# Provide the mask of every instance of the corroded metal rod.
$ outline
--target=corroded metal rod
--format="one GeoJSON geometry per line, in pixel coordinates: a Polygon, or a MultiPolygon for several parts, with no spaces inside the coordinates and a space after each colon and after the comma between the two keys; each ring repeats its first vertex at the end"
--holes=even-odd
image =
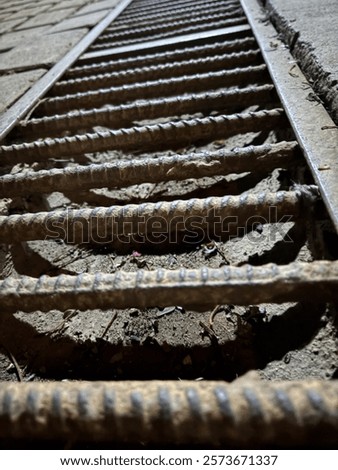
{"type": "Polygon", "coordinates": [[[252,146],[236,149],[232,151],[220,150],[213,152],[195,153],[144,159],[136,159],[129,161],[117,161],[113,163],[94,164],[87,166],[80,166],[24,173],[10,174],[0,177],[0,197],[11,197],[36,193],[47,193],[55,191],[72,191],[106,187],[115,188],[123,187],[147,182],[154,183],[173,180],[183,180],[189,178],[200,178],[208,176],[224,175],[228,173],[238,173],[250,171],[267,172],[275,168],[286,168],[297,162],[300,155],[298,144],[294,142],[283,142],[276,144],[267,144],[256,147],[252,146]]]}
{"type": "Polygon", "coordinates": [[[243,50],[251,50],[256,43],[254,37],[248,37],[243,39],[229,40],[227,41],[182,48],[160,52],[121,58],[122,59],[109,60],[97,63],[97,62],[85,65],[75,66],[67,71],[64,76],[66,78],[73,78],[88,75],[99,74],[133,68],[143,66],[149,66],[167,62],[168,63],[181,60],[195,59],[200,57],[220,54],[237,52],[243,50]]]}
{"type": "Polygon", "coordinates": [[[336,444],[338,437],[338,381],[291,381],[269,382],[242,378],[232,383],[209,381],[187,381],[169,382],[153,381],[42,383],[1,383],[0,388],[0,438],[73,440],[95,442],[151,443],[185,445],[199,444],[204,445],[250,448],[256,446],[263,448],[274,446],[287,448],[305,445],[325,446],[336,444]]]}
{"type": "Polygon", "coordinates": [[[63,239],[70,243],[105,243],[112,242],[117,238],[134,234],[144,235],[146,241],[149,234],[159,238],[164,234],[174,234],[180,231],[189,231],[196,233],[207,230],[211,233],[218,230],[225,235],[230,233],[230,226],[241,226],[248,229],[257,219],[261,223],[277,223],[284,215],[288,217],[288,221],[300,215],[308,203],[307,193],[299,191],[281,191],[275,193],[245,194],[237,196],[212,197],[205,199],[178,200],[171,202],[166,202],[135,204],[130,204],[123,206],[99,207],[92,209],[69,210],[33,213],[5,216],[0,216],[0,243],[10,243],[41,239],[63,239]]]}
{"type": "Polygon", "coordinates": [[[79,129],[90,129],[96,126],[101,126],[111,128],[119,128],[127,126],[136,121],[156,119],[161,117],[176,116],[216,110],[230,111],[235,107],[239,109],[254,105],[261,105],[278,101],[273,85],[263,85],[261,86],[253,86],[239,89],[211,92],[205,92],[181,95],[167,98],[153,99],[146,101],[138,101],[117,106],[106,106],[100,109],[96,108],[88,110],[75,110],[67,114],[31,119],[26,122],[22,121],[17,128],[18,132],[23,136],[39,135],[39,137],[58,135],[65,131],[75,131],[79,129]]]}
{"type": "Polygon", "coordinates": [[[162,149],[175,148],[204,139],[210,141],[220,138],[225,138],[239,133],[258,132],[288,125],[285,116],[283,109],[275,109],[267,111],[262,111],[229,115],[222,115],[204,118],[183,120],[165,123],[92,133],[59,138],[49,138],[28,143],[0,146],[0,161],[4,163],[15,164],[19,162],[27,162],[44,161],[49,158],[59,158],[115,149],[125,150],[137,150],[141,148],[144,152],[154,148],[158,150],[162,149]]]}
{"type": "Polygon", "coordinates": [[[215,20],[219,23],[220,18],[222,18],[222,24],[225,19],[237,17],[241,17],[241,13],[243,16],[243,11],[240,7],[221,14],[217,13],[212,14],[204,12],[195,18],[188,14],[186,17],[181,16],[178,18],[172,18],[172,19],[164,17],[155,23],[149,23],[146,25],[140,25],[138,21],[135,25],[126,24],[118,28],[113,27],[106,29],[104,34],[100,35],[94,43],[98,44],[125,37],[129,39],[135,37],[143,37],[146,35],[158,32],[176,31],[182,27],[187,27],[198,25],[203,25],[205,30],[205,25],[215,20]]]}
{"type": "Polygon", "coordinates": [[[213,72],[209,72],[157,80],[153,80],[144,82],[91,90],[62,96],[47,98],[41,102],[39,106],[35,111],[35,116],[51,115],[73,109],[98,107],[106,104],[115,105],[138,99],[144,99],[169,96],[176,94],[196,92],[214,88],[224,88],[232,86],[241,86],[256,83],[263,83],[268,81],[268,77],[267,70],[265,65],[260,65],[213,72]]]}
{"type": "Polygon", "coordinates": [[[191,8],[175,8],[175,4],[167,15],[163,15],[162,11],[157,11],[154,13],[150,13],[142,15],[138,15],[136,18],[131,17],[120,20],[114,20],[114,27],[108,27],[105,31],[118,31],[127,27],[140,26],[146,26],[153,22],[159,23],[164,22],[173,22],[179,19],[184,19],[188,17],[194,19],[207,11],[208,15],[218,13],[218,18],[223,14],[239,8],[239,4],[223,4],[219,2],[210,2],[210,4],[196,5],[191,8]]]}
{"type": "Polygon", "coordinates": [[[159,269],[151,271],[139,270],[135,272],[119,271],[113,274],[104,273],[72,275],[60,275],[56,277],[42,276],[38,279],[24,276],[18,277],[9,277],[0,282],[0,293],[1,311],[14,312],[19,310],[24,312],[76,309],[81,310],[138,308],[171,306],[174,298],[176,305],[189,306],[210,307],[219,304],[227,304],[248,305],[266,303],[278,303],[308,301],[311,290],[311,301],[336,301],[338,294],[338,261],[317,261],[310,263],[293,263],[283,266],[272,264],[260,266],[245,265],[240,267],[229,266],[214,269],[209,268],[169,270],[159,269]]]}
{"type": "MultiPolygon", "coordinates": [[[[144,5],[140,8],[141,5],[130,5],[128,9],[124,13],[121,17],[123,20],[127,20],[130,18],[136,18],[143,17],[148,14],[151,14],[153,9],[154,12],[158,12],[160,7],[160,11],[162,14],[168,10],[171,12],[183,8],[187,11],[193,11],[195,7],[206,10],[213,5],[221,3],[217,0],[211,1],[188,0],[186,1],[176,1],[174,5],[171,1],[160,2],[155,5],[147,4],[149,5],[144,5]]],[[[237,1],[226,2],[226,6],[236,7],[241,4],[237,1]]]]}
{"type": "Polygon", "coordinates": [[[259,50],[250,50],[245,52],[236,52],[225,54],[221,54],[210,57],[200,57],[193,59],[145,66],[108,73],[66,80],[62,80],[55,84],[50,93],[54,95],[60,95],[83,91],[90,89],[122,85],[150,80],[157,80],[163,78],[179,77],[185,74],[202,73],[206,70],[211,71],[223,70],[240,66],[244,66],[253,65],[261,61],[261,55],[259,50]]]}
{"type": "Polygon", "coordinates": [[[247,19],[244,15],[223,20],[210,22],[211,23],[190,25],[180,27],[173,31],[168,31],[151,34],[143,34],[140,38],[134,37],[130,39],[127,37],[122,36],[112,40],[112,42],[107,42],[98,44],[94,43],[88,50],[102,50],[113,47],[117,47],[123,45],[133,44],[141,40],[154,41],[160,39],[170,37],[175,37],[178,35],[187,35],[200,32],[204,32],[207,30],[215,30],[223,28],[228,28],[234,26],[247,24],[247,19]]]}

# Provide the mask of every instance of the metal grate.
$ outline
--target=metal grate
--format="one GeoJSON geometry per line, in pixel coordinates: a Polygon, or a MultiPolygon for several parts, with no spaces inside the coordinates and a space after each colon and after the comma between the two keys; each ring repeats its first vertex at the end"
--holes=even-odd
{"type": "MultiPolygon", "coordinates": [[[[0,149],[1,164],[0,193],[6,207],[0,218],[0,241],[7,248],[0,289],[2,311],[63,316],[61,332],[73,311],[88,311],[95,316],[100,308],[112,315],[100,338],[105,338],[110,328],[127,331],[127,340],[121,345],[113,338],[114,361],[103,359],[104,366],[110,363],[112,378],[150,378],[138,371],[143,360],[142,345],[148,341],[150,349],[146,356],[154,378],[193,378],[199,369],[207,378],[230,379],[260,365],[237,350],[244,340],[244,350],[252,349],[257,331],[265,331],[267,321],[283,315],[295,301],[302,319],[310,308],[315,324],[337,296],[338,267],[319,227],[326,225],[334,233],[320,195],[276,90],[239,0],[202,1],[134,0],[50,89],[7,136],[0,149]],[[172,371],[162,372],[171,350],[166,340],[155,339],[159,323],[184,309],[192,322],[195,317],[202,337],[183,341],[179,356],[185,362],[180,370],[175,358],[170,359],[172,371]],[[30,256],[43,256],[47,257],[39,274],[26,262],[30,256]],[[72,250],[91,259],[86,272],[75,264],[72,250]],[[223,347],[221,366],[206,367],[210,354],[218,353],[223,347]],[[142,329],[151,330],[151,335],[136,332],[131,325],[135,317],[143,319],[142,329]],[[155,360],[159,340],[170,352],[155,360]],[[124,353],[135,363],[121,372],[124,353]],[[193,349],[200,349],[195,368],[190,364],[193,349]],[[15,249],[20,251],[23,261],[15,265],[15,249]],[[221,313],[222,321],[216,326],[213,318],[221,313]],[[314,305],[307,304],[310,288],[314,305]],[[229,376],[222,372],[222,367],[232,371],[229,376]],[[237,334],[236,346],[229,344],[237,334]]],[[[103,389],[93,413],[96,391],[69,386],[64,395],[60,384],[12,391],[12,384],[0,389],[0,422],[12,422],[12,437],[24,438],[28,431],[20,416],[28,412],[35,423],[43,409],[48,418],[31,432],[40,439],[49,428],[51,438],[64,438],[76,430],[80,439],[91,439],[80,423],[89,416],[99,431],[98,439],[139,441],[141,434],[130,425],[140,424],[150,441],[162,442],[153,430],[168,421],[174,432],[170,436],[174,443],[191,443],[191,426],[198,425],[201,443],[257,445],[257,436],[245,430],[259,420],[264,445],[273,443],[282,435],[286,446],[319,439],[317,429],[329,430],[333,439],[338,426],[332,423],[336,405],[329,401],[336,393],[336,384],[323,391],[319,383],[272,386],[267,390],[253,380],[249,389],[237,386],[245,406],[236,405],[236,382],[228,388],[213,382],[153,387],[146,382],[147,407],[137,401],[142,385],[136,381],[122,417],[122,393],[119,388],[116,409],[112,388],[103,389]],[[112,417],[130,424],[113,436],[106,432],[112,417]],[[206,429],[218,427],[223,422],[225,431],[213,436],[206,429]],[[181,422],[171,411],[174,407],[183,407],[181,422]],[[64,417],[75,395],[75,411],[64,417]],[[206,402],[215,403],[215,413],[208,414],[206,402]],[[297,411],[305,417],[301,424],[292,418],[297,411]],[[283,430],[286,422],[292,429],[287,437],[283,430]],[[307,395],[307,405],[297,398],[307,395]],[[308,425],[317,433],[303,431],[308,425]],[[228,434],[230,424],[237,432],[228,434]],[[176,403],[169,399],[169,387],[176,403]]],[[[106,378],[110,375],[88,370],[72,378],[106,378]]],[[[60,373],[52,368],[44,374],[49,378],[60,373]]],[[[0,437],[7,437],[7,426],[0,426],[0,437]]]]}

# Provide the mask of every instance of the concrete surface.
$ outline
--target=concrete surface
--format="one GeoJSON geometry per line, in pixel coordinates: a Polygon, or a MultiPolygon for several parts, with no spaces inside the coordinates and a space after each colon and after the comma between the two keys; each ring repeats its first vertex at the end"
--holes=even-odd
{"type": "Polygon", "coordinates": [[[11,30],[26,20],[28,19],[24,17],[22,18],[17,18],[13,20],[9,19],[8,22],[6,17],[6,20],[1,22],[0,25],[0,34],[6,33],[6,32],[11,30]]]}
{"type": "Polygon", "coordinates": [[[41,13],[35,16],[24,22],[16,29],[19,30],[33,28],[37,26],[52,25],[61,21],[70,16],[76,9],[76,7],[74,7],[69,9],[69,8],[61,10],[50,12],[49,11],[41,13]]]}
{"type": "Polygon", "coordinates": [[[100,0],[96,1],[84,0],[14,0],[0,3],[0,114],[12,104],[39,79],[44,72],[58,61],[93,27],[116,6],[119,0],[100,0]]]}
{"type": "Polygon", "coordinates": [[[41,38],[41,34],[46,32],[49,26],[40,26],[42,27],[37,27],[33,29],[30,29],[22,31],[16,31],[5,34],[0,37],[0,51],[5,51],[14,48],[14,47],[32,40],[35,38],[37,42],[41,38]]]}
{"type": "Polygon", "coordinates": [[[267,0],[265,7],[277,30],[289,46],[293,55],[298,61],[303,71],[319,96],[325,104],[336,124],[338,123],[338,0],[267,0]]]}
{"type": "Polygon", "coordinates": [[[0,112],[3,112],[11,103],[15,101],[27,91],[46,71],[46,69],[39,69],[20,73],[5,75],[0,78],[0,112]]]}
{"type": "Polygon", "coordinates": [[[24,45],[20,45],[1,55],[0,68],[0,73],[12,70],[19,70],[39,68],[42,66],[50,66],[59,60],[88,32],[87,28],[74,31],[70,31],[62,33],[50,35],[46,35],[43,39],[43,47],[41,47],[41,40],[37,41],[36,39],[29,41],[24,45]]]}
{"type": "Polygon", "coordinates": [[[101,11],[67,19],[59,23],[50,29],[50,33],[73,30],[77,28],[90,27],[94,26],[106,16],[111,10],[103,10],[101,11]]]}
{"type": "Polygon", "coordinates": [[[119,2],[119,0],[104,0],[94,3],[90,3],[90,4],[83,7],[79,10],[76,12],[75,16],[83,15],[86,14],[96,12],[101,10],[110,9],[114,6],[116,6],[119,2]]]}

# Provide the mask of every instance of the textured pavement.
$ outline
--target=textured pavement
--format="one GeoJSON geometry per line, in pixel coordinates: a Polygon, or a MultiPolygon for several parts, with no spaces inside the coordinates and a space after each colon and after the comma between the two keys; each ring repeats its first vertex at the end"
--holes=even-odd
{"type": "Polygon", "coordinates": [[[100,1],[80,0],[16,0],[8,1],[0,0],[0,113],[5,111],[9,107],[73,47],[87,34],[89,30],[115,8],[119,0],[104,0],[100,1]]]}

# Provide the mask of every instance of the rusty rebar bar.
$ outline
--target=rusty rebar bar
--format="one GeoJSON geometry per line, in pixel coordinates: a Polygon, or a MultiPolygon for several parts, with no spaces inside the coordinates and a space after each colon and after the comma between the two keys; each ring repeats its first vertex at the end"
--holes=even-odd
{"type": "Polygon", "coordinates": [[[337,301],[338,291],[338,261],[316,261],[311,263],[294,262],[284,266],[269,264],[261,266],[244,265],[240,267],[228,266],[221,268],[209,268],[168,270],[160,269],[149,271],[140,269],[135,272],[119,271],[113,274],[99,272],[94,274],[62,275],[51,277],[44,275],[38,278],[24,276],[7,278],[0,281],[0,299],[2,312],[12,312],[21,311],[25,312],[75,309],[80,310],[140,308],[172,306],[174,300],[178,305],[203,308],[207,309],[217,304],[228,304],[247,305],[267,303],[304,302],[309,301],[309,291],[311,291],[311,302],[320,302],[337,301]]]}
{"type": "MultiPolygon", "coordinates": [[[[196,8],[198,13],[205,12],[208,7],[214,8],[219,6],[219,2],[211,2],[207,5],[198,2],[192,5],[188,4],[177,4],[169,6],[165,6],[160,8],[153,8],[130,12],[125,11],[123,17],[121,14],[121,22],[118,24],[132,24],[139,21],[141,22],[145,21],[147,15],[151,16],[160,15],[162,18],[166,16],[176,15],[178,11],[181,11],[181,14],[187,15],[195,10],[193,9],[196,8]]],[[[234,3],[230,4],[225,7],[231,9],[239,7],[239,3],[234,3]]]]}
{"type": "MultiPolygon", "coordinates": [[[[128,9],[126,9],[120,19],[127,20],[132,17],[133,19],[143,17],[147,14],[151,14],[154,12],[158,12],[160,11],[162,15],[180,9],[184,8],[187,11],[192,10],[196,7],[200,7],[200,8],[205,10],[213,4],[219,4],[219,0],[213,2],[210,0],[206,2],[197,0],[190,0],[182,2],[175,2],[175,5],[168,1],[169,2],[160,3],[156,5],[152,5],[144,6],[140,9],[140,5],[136,7],[136,6],[129,5],[128,9]]],[[[228,6],[239,6],[240,2],[235,1],[227,3],[228,6]]]]}
{"type": "Polygon", "coordinates": [[[314,445],[315,447],[335,445],[338,438],[338,381],[262,381],[242,378],[232,383],[209,381],[170,381],[81,382],[23,383],[19,384],[5,383],[0,384],[0,438],[63,440],[98,442],[137,443],[144,442],[155,444],[203,445],[250,448],[254,447],[265,448],[270,447],[285,448],[314,445]]]}
{"type": "Polygon", "coordinates": [[[199,25],[203,25],[203,29],[207,29],[205,25],[216,20],[219,24],[220,17],[222,18],[222,22],[230,18],[236,17],[240,17],[244,14],[242,8],[237,8],[225,13],[220,16],[220,13],[212,14],[204,11],[200,16],[194,17],[188,15],[185,17],[181,16],[177,18],[164,17],[155,23],[148,22],[148,25],[139,25],[139,22],[133,25],[123,25],[117,28],[114,26],[105,30],[104,34],[100,35],[95,42],[95,44],[103,43],[126,37],[130,39],[135,38],[143,37],[154,32],[160,32],[162,33],[172,31],[176,31],[183,27],[199,25]]]}
{"type": "Polygon", "coordinates": [[[133,44],[137,42],[148,41],[152,41],[164,38],[173,37],[179,35],[186,35],[200,32],[201,31],[212,30],[247,24],[247,18],[243,15],[237,17],[203,24],[203,25],[198,24],[190,26],[181,27],[171,31],[161,32],[153,34],[144,34],[139,37],[133,37],[130,39],[126,36],[117,37],[102,43],[98,43],[94,42],[89,49],[91,51],[107,49],[113,47],[120,47],[118,46],[133,44]]]}
{"type": "Polygon", "coordinates": [[[220,110],[224,112],[256,105],[262,106],[267,103],[279,102],[273,85],[263,85],[229,90],[223,90],[212,92],[203,92],[192,94],[186,94],[172,97],[138,101],[117,106],[106,106],[100,109],[76,110],[67,114],[31,119],[19,123],[17,130],[21,136],[33,138],[37,135],[40,137],[57,135],[65,131],[75,131],[79,129],[91,130],[94,126],[101,126],[109,128],[117,128],[130,125],[134,122],[155,119],[162,117],[168,117],[220,110]]]}
{"type": "Polygon", "coordinates": [[[181,60],[189,60],[197,58],[228,53],[239,52],[242,50],[249,50],[254,48],[256,42],[253,37],[246,37],[246,38],[214,43],[182,48],[149,54],[133,56],[119,59],[103,61],[98,63],[96,62],[71,68],[64,75],[65,78],[72,78],[122,70],[126,69],[130,69],[142,66],[149,66],[164,63],[168,63],[181,60]]]}
{"type": "Polygon", "coordinates": [[[0,197],[12,197],[37,193],[47,193],[55,191],[74,191],[95,188],[118,188],[147,182],[154,183],[173,180],[183,180],[189,178],[200,178],[208,176],[224,175],[230,173],[253,171],[258,172],[268,172],[275,168],[288,168],[296,163],[300,154],[297,142],[282,142],[277,144],[267,144],[255,147],[251,146],[227,151],[222,149],[214,152],[193,153],[186,155],[165,156],[147,159],[136,159],[129,161],[117,161],[113,163],[94,164],[87,166],[78,166],[59,169],[43,170],[34,172],[11,174],[0,177],[0,197]]]}
{"type": "Polygon", "coordinates": [[[206,12],[209,14],[213,14],[218,13],[218,17],[222,14],[236,9],[239,5],[226,5],[218,3],[211,3],[207,6],[203,5],[196,5],[192,8],[175,8],[175,5],[164,18],[162,12],[158,12],[146,14],[132,18],[119,20],[115,20],[113,28],[111,27],[107,28],[106,31],[110,31],[114,30],[117,31],[133,25],[140,26],[147,25],[151,22],[161,22],[165,21],[170,22],[175,21],[179,19],[188,17],[192,19],[206,12]]]}
{"type": "Polygon", "coordinates": [[[98,107],[106,104],[115,105],[138,99],[145,99],[157,97],[165,97],[175,94],[196,92],[214,88],[224,88],[232,86],[239,86],[248,85],[251,83],[263,83],[269,80],[266,65],[260,65],[213,72],[208,72],[200,74],[196,74],[144,82],[94,90],[56,97],[48,98],[43,99],[34,113],[35,116],[51,115],[57,113],[61,113],[73,109],[98,107]]]}
{"type": "Polygon", "coordinates": [[[157,80],[163,78],[179,77],[185,74],[200,73],[204,73],[207,68],[210,71],[223,70],[240,66],[257,65],[260,61],[260,50],[251,50],[244,52],[237,52],[193,59],[154,65],[108,73],[67,80],[62,80],[55,84],[50,93],[55,96],[88,90],[108,86],[114,86],[123,85],[150,80],[157,80]]]}
{"type": "Polygon", "coordinates": [[[239,133],[258,132],[284,127],[288,124],[283,109],[273,109],[273,110],[236,114],[225,116],[223,115],[197,119],[179,120],[173,122],[98,132],[59,138],[49,138],[28,143],[0,146],[0,160],[4,163],[15,164],[19,162],[27,162],[44,161],[49,158],[59,158],[115,149],[125,150],[137,150],[141,148],[144,152],[153,148],[160,149],[176,148],[204,139],[210,141],[220,138],[226,138],[239,133]]]}
{"type": "Polygon", "coordinates": [[[121,236],[127,236],[131,234],[144,235],[147,240],[149,235],[171,234],[179,231],[208,230],[211,234],[215,229],[225,233],[230,233],[229,227],[240,226],[249,228],[253,222],[259,219],[260,223],[275,223],[286,214],[290,220],[300,216],[308,202],[307,192],[299,191],[280,191],[275,193],[245,194],[241,196],[210,197],[205,199],[178,200],[170,202],[163,201],[156,203],[130,204],[122,206],[98,207],[91,209],[68,210],[20,214],[21,215],[0,216],[0,243],[12,243],[30,240],[43,239],[63,239],[70,243],[108,243],[121,236]]]}

